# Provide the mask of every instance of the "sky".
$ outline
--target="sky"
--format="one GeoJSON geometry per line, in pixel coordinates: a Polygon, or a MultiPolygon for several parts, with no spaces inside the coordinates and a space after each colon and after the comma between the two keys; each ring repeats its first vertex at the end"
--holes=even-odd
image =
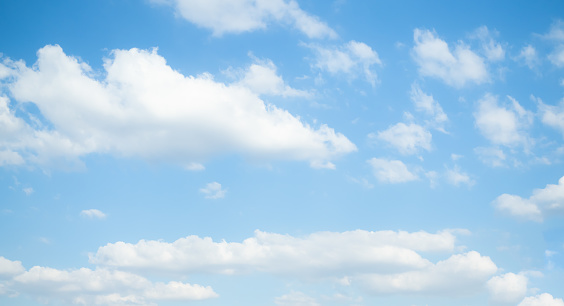
{"type": "Polygon", "coordinates": [[[0,305],[477,305],[564,306],[564,3],[560,1],[514,1],[194,0],[1,0],[0,5],[0,291],[0,305]]]}

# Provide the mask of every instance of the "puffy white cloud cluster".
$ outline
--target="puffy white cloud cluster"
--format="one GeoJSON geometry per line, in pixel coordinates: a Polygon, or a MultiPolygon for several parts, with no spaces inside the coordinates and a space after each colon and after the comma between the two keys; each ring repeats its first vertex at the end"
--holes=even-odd
{"type": "Polygon", "coordinates": [[[210,0],[206,1],[190,0],[150,0],[154,3],[172,6],[178,15],[200,27],[211,29],[216,37],[228,33],[238,33],[266,29],[270,23],[277,23],[289,25],[297,29],[310,38],[337,38],[336,32],[318,18],[307,13],[301,9],[296,1],[292,0],[210,0]]]}
{"type": "Polygon", "coordinates": [[[545,293],[534,296],[525,298],[522,302],[517,305],[520,306],[564,306],[564,302],[562,299],[558,298],[554,298],[551,294],[545,293]]]}
{"type": "Polygon", "coordinates": [[[47,46],[39,50],[37,63],[30,69],[20,62],[13,62],[8,66],[11,77],[5,78],[4,83],[17,102],[34,102],[51,128],[29,124],[14,112],[7,97],[0,95],[0,164],[47,163],[58,158],[76,158],[91,153],[106,153],[179,163],[189,168],[195,165],[203,168],[198,162],[218,154],[237,153],[260,159],[306,160],[313,165],[328,165],[336,157],[356,150],[356,146],[343,135],[324,125],[314,128],[287,112],[273,105],[267,105],[246,87],[239,84],[228,85],[214,81],[209,74],[196,77],[183,75],[171,68],[157,52],[137,49],[112,51],[113,58],[104,60],[105,76],[99,81],[88,65],[73,57],[66,55],[59,46],[47,46]]]}
{"type": "Polygon", "coordinates": [[[55,301],[78,305],[154,305],[153,301],[173,300],[182,301],[208,299],[218,296],[211,287],[172,281],[167,283],[154,283],[143,277],[132,273],[106,269],[94,269],[82,268],[74,270],[60,270],[47,267],[34,266],[28,270],[24,269],[19,261],[11,261],[0,256],[0,285],[9,295],[28,294],[44,302],[55,301]],[[4,278],[7,274],[11,278],[4,278]]]}
{"type": "Polygon", "coordinates": [[[544,104],[540,99],[536,99],[538,103],[540,116],[543,123],[557,130],[564,135],[564,100],[561,101],[559,105],[555,106],[544,104]]]}
{"type": "MultiPolygon", "coordinates": [[[[450,86],[459,88],[464,86],[468,83],[482,84],[490,79],[484,59],[471,50],[469,47],[461,42],[457,44],[452,52],[447,42],[437,37],[436,33],[423,29],[414,29],[414,46],[412,51],[412,55],[419,67],[419,73],[423,76],[434,77],[440,79],[450,86]]],[[[496,56],[496,44],[494,43],[491,56],[496,56]]]]}
{"type": "Polygon", "coordinates": [[[443,132],[445,132],[444,128],[444,124],[448,121],[448,117],[444,112],[440,104],[434,99],[432,95],[427,94],[421,90],[421,88],[416,84],[412,84],[410,95],[411,99],[415,105],[417,111],[425,113],[425,114],[432,119],[426,123],[431,127],[443,132]]]}
{"type": "Polygon", "coordinates": [[[490,293],[490,298],[495,304],[514,305],[523,299],[527,292],[528,278],[523,274],[507,273],[502,275],[491,278],[487,283],[487,288],[490,293]]]}
{"type": "Polygon", "coordinates": [[[201,193],[205,194],[205,198],[210,199],[219,199],[224,198],[227,191],[227,190],[223,189],[221,184],[217,182],[213,182],[206,184],[206,186],[205,187],[200,189],[201,193]]]}
{"type": "Polygon", "coordinates": [[[558,184],[548,184],[544,189],[535,189],[529,198],[522,198],[521,196],[509,194],[503,194],[498,197],[492,202],[496,209],[502,212],[518,218],[540,222],[542,222],[546,216],[564,213],[564,177],[559,179],[558,184]]]}
{"type": "Polygon", "coordinates": [[[373,158],[367,161],[372,168],[374,175],[380,182],[389,183],[403,183],[416,180],[418,179],[418,175],[408,169],[408,168],[402,161],[398,160],[393,160],[378,158],[373,158]]]}
{"type": "Polygon", "coordinates": [[[432,134],[424,127],[414,123],[407,124],[400,122],[383,131],[379,131],[376,135],[369,135],[369,137],[383,140],[399,151],[400,153],[405,155],[416,154],[422,149],[430,152],[431,148],[432,134]]]}

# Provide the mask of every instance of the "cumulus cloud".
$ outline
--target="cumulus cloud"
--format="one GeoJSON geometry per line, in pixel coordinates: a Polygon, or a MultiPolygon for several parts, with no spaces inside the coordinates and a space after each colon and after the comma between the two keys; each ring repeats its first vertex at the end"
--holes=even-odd
{"type": "Polygon", "coordinates": [[[271,60],[258,60],[257,58],[256,63],[251,64],[248,68],[243,71],[240,80],[235,84],[248,88],[258,95],[269,95],[287,97],[309,97],[311,94],[307,91],[295,89],[286,84],[282,78],[277,73],[277,68],[271,60]]]}
{"type": "Polygon", "coordinates": [[[0,279],[11,276],[16,275],[21,273],[25,270],[20,261],[12,261],[1,256],[0,257],[0,279]]]}
{"type": "Polygon", "coordinates": [[[559,105],[555,106],[544,104],[540,99],[536,98],[538,105],[540,115],[543,123],[557,130],[564,135],[564,100],[561,101],[559,105]]]}
{"type": "MultiPolygon", "coordinates": [[[[356,146],[343,135],[324,125],[314,128],[287,112],[273,105],[267,105],[246,87],[215,82],[208,73],[197,77],[183,75],[171,68],[157,52],[137,49],[112,51],[113,58],[104,60],[106,73],[103,80],[94,79],[91,67],[71,56],[67,56],[59,46],[46,46],[38,51],[38,61],[33,67],[13,66],[16,76],[7,83],[16,101],[35,103],[43,116],[52,125],[53,129],[34,129],[10,110],[7,97],[0,98],[0,151],[14,152],[29,162],[41,163],[59,157],[76,158],[91,153],[107,153],[189,165],[218,154],[237,153],[260,159],[303,160],[318,164],[327,163],[336,157],[356,150],[356,146]]],[[[16,156],[12,161],[19,162],[16,156]]]]}
{"type": "Polygon", "coordinates": [[[423,76],[435,77],[440,79],[450,86],[458,87],[462,87],[469,83],[481,84],[488,81],[489,77],[485,63],[483,58],[471,51],[469,47],[462,43],[457,44],[452,52],[445,41],[437,37],[435,33],[428,30],[414,29],[414,44],[412,55],[419,67],[419,73],[423,76]]]}
{"type": "Polygon", "coordinates": [[[205,194],[205,198],[208,199],[219,199],[224,198],[227,191],[223,189],[222,188],[221,184],[217,182],[210,182],[212,183],[208,183],[205,187],[200,189],[200,192],[205,194]]]}
{"type": "Polygon", "coordinates": [[[528,66],[531,70],[535,68],[541,63],[536,50],[531,44],[524,46],[521,50],[519,54],[516,58],[516,60],[521,62],[528,66]]]}
{"type": "Polygon", "coordinates": [[[514,305],[523,299],[527,292],[528,278],[522,274],[507,273],[502,275],[491,278],[486,284],[488,290],[490,294],[490,298],[495,304],[514,305]]]}
{"type": "Polygon", "coordinates": [[[477,110],[474,112],[475,124],[480,131],[492,144],[510,147],[524,146],[526,150],[530,143],[530,140],[526,132],[528,127],[532,124],[534,115],[529,111],[525,110],[513,97],[506,96],[511,103],[506,107],[498,105],[498,98],[490,94],[487,94],[477,102],[477,110]]]}
{"type": "Polygon", "coordinates": [[[167,5],[173,7],[178,15],[200,27],[212,30],[214,36],[220,36],[226,33],[239,33],[265,29],[272,23],[289,25],[297,29],[310,38],[337,38],[336,32],[318,18],[307,13],[301,9],[295,0],[286,0],[211,0],[202,2],[197,0],[150,0],[154,3],[167,5]]]}
{"type": "Polygon", "coordinates": [[[475,184],[475,182],[468,174],[464,172],[457,166],[456,166],[452,169],[447,169],[445,175],[446,178],[449,183],[455,186],[458,186],[462,184],[466,184],[467,186],[471,186],[475,184]]]}
{"type": "Polygon", "coordinates": [[[373,172],[378,181],[386,183],[403,183],[419,179],[415,173],[411,172],[403,162],[399,160],[392,160],[376,158],[373,158],[367,161],[372,167],[373,172]]]}
{"type": "Polygon", "coordinates": [[[80,216],[87,218],[94,219],[102,219],[106,218],[106,214],[101,211],[97,209],[89,209],[87,210],[83,210],[80,212],[80,216]]]}
{"type": "Polygon", "coordinates": [[[497,267],[489,257],[480,255],[478,252],[472,251],[466,253],[453,255],[447,259],[418,270],[392,274],[371,274],[363,275],[359,281],[371,292],[388,294],[392,293],[403,294],[407,294],[412,293],[421,294],[462,295],[479,292],[482,288],[487,280],[497,271],[497,267]]]}
{"type": "Polygon", "coordinates": [[[413,83],[411,87],[410,95],[411,99],[414,103],[417,111],[424,112],[428,116],[432,118],[430,122],[428,122],[430,126],[444,132],[444,125],[448,118],[444,112],[440,104],[434,99],[432,95],[429,95],[422,91],[418,84],[413,83]]]}
{"type": "Polygon", "coordinates": [[[525,298],[518,306],[564,306],[564,302],[562,299],[558,298],[554,298],[551,294],[545,293],[525,298]]]}
{"type": "Polygon", "coordinates": [[[377,132],[377,135],[371,134],[370,133],[369,138],[376,138],[385,141],[400,152],[400,153],[405,155],[416,154],[422,149],[429,151],[431,150],[431,145],[432,135],[427,129],[417,124],[411,123],[408,125],[400,122],[390,127],[386,130],[377,132]]]}
{"type": "Polygon", "coordinates": [[[542,222],[544,217],[549,216],[556,215],[564,213],[564,177],[559,179],[557,186],[554,184],[548,184],[545,188],[533,190],[532,195],[527,199],[517,195],[503,194],[497,197],[493,202],[493,204],[497,210],[515,217],[540,222],[542,222]]]}
{"type": "Polygon", "coordinates": [[[490,32],[487,26],[482,26],[476,29],[472,35],[472,37],[477,39],[481,41],[481,45],[483,53],[489,61],[502,61],[505,57],[505,50],[502,45],[493,38],[494,35],[497,35],[497,31],[490,32]]]}
{"type": "Polygon", "coordinates": [[[326,71],[333,75],[339,74],[343,74],[353,79],[363,75],[366,80],[374,86],[377,81],[377,75],[373,67],[376,65],[381,66],[382,64],[377,52],[364,43],[355,41],[351,41],[340,46],[330,47],[324,47],[317,44],[307,44],[306,46],[315,51],[316,55],[314,66],[319,69],[326,71]]]}

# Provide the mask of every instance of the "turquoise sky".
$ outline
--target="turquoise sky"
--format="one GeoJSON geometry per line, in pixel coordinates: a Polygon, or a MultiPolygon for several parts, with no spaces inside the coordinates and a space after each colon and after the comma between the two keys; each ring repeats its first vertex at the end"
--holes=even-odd
{"type": "Polygon", "coordinates": [[[3,0],[0,4],[0,233],[0,305],[553,305],[564,306],[564,73],[564,3],[557,1],[491,1],[143,0],[63,0],[59,1],[3,0]]]}

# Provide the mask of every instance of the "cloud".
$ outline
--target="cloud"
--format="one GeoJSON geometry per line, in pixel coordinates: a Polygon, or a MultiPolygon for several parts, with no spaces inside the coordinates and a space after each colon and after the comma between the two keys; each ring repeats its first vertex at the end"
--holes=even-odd
{"type": "Polygon", "coordinates": [[[503,304],[514,305],[523,299],[527,292],[528,278],[524,275],[511,273],[507,273],[502,275],[491,278],[486,284],[487,288],[490,293],[491,300],[497,304],[503,304]]]}
{"type": "Polygon", "coordinates": [[[1,256],[0,257],[0,279],[1,279],[22,273],[25,270],[20,261],[12,261],[1,256]]]}
{"type": "Polygon", "coordinates": [[[227,191],[222,189],[222,187],[220,183],[217,182],[207,183],[206,187],[200,189],[200,192],[205,194],[205,198],[208,199],[219,199],[224,198],[227,191]]]}
{"type": "Polygon", "coordinates": [[[506,159],[506,156],[502,149],[497,148],[489,147],[478,147],[474,149],[474,151],[482,162],[489,165],[493,167],[499,167],[503,166],[506,159]]]}
{"type": "Polygon", "coordinates": [[[556,215],[564,213],[564,177],[559,179],[559,180],[557,185],[549,184],[543,189],[534,189],[530,198],[526,199],[516,195],[507,194],[503,194],[497,197],[493,202],[493,204],[497,210],[515,217],[540,222],[542,222],[544,217],[556,215]]]}
{"type": "Polygon", "coordinates": [[[337,38],[336,32],[318,18],[302,11],[296,1],[274,0],[265,1],[261,0],[211,0],[202,2],[197,0],[150,0],[154,3],[172,6],[175,10],[176,14],[200,27],[212,30],[214,36],[220,36],[226,33],[243,33],[267,28],[272,22],[291,26],[297,29],[310,38],[337,38]]]}
{"type": "Polygon", "coordinates": [[[551,26],[549,33],[545,34],[544,38],[554,41],[556,44],[554,51],[548,55],[548,59],[557,67],[564,67],[564,22],[561,20],[556,20],[551,26]]]}
{"type": "Polygon", "coordinates": [[[521,49],[520,53],[516,58],[516,60],[522,62],[527,65],[530,69],[533,69],[537,67],[540,63],[536,49],[531,45],[530,44],[525,46],[521,49]]]}
{"type": "Polygon", "coordinates": [[[536,98],[538,102],[538,107],[542,122],[547,125],[557,130],[564,135],[564,100],[562,100],[558,106],[553,106],[544,104],[540,99],[536,98]]]}
{"type": "Polygon", "coordinates": [[[386,130],[377,132],[377,135],[371,134],[370,133],[369,138],[376,138],[385,141],[400,152],[400,153],[405,155],[416,154],[422,149],[429,151],[431,150],[431,143],[432,137],[431,133],[422,126],[412,123],[408,125],[400,122],[390,127],[386,130]]]}
{"type": "Polygon", "coordinates": [[[527,149],[530,143],[530,139],[527,135],[526,131],[533,121],[533,115],[530,111],[526,111],[516,100],[509,96],[506,97],[512,102],[508,107],[499,106],[497,97],[487,93],[483,98],[478,101],[477,110],[474,112],[475,124],[482,134],[486,138],[495,145],[501,145],[509,147],[523,146],[527,149]]]}
{"type": "Polygon", "coordinates": [[[380,182],[391,183],[403,183],[419,179],[415,173],[410,172],[407,167],[402,161],[398,160],[390,160],[377,158],[373,158],[367,161],[372,167],[375,176],[380,182]]]}
{"type": "Polygon", "coordinates": [[[412,55],[414,59],[419,66],[419,72],[422,76],[435,77],[440,79],[450,86],[460,88],[471,82],[476,84],[480,84],[488,81],[489,77],[484,60],[463,43],[459,43],[452,53],[446,42],[437,37],[435,33],[428,30],[414,29],[414,46],[412,51],[412,55]]]}
{"type": "Polygon", "coordinates": [[[248,88],[258,95],[269,95],[287,97],[310,97],[311,95],[309,92],[295,89],[287,85],[281,77],[277,73],[277,68],[271,60],[258,60],[257,58],[256,63],[251,64],[246,70],[242,72],[242,76],[239,81],[234,84],[248,88]]]}
{"type": "Polygon", "coordinates": [[[468,186],[472,186],[476,183],[475,182],[467,173],[461,171],[461,169],[457,166],[456,166],[452,169],[447,169],[445,175],[446,178],[449,183],[455,186],[459,186],[461,184],[465,184],[468,186]]]}
{"type": "Polygon", "coordinates": [[[218,296],[211,287],[207,287],[172,281],[168,283],[153,283],[145,278],[128,272],[104,269],[93,270],[86,268],[82,268],[74,270],[60,270],[47,267],[36,266],[15,276],[8,282],[3,284],[15,292],[28,294],[43,302],[56,301],[62,301],[66,304],[93,305],[152,305],[151,301],[168,300],[176,300],[180,301],[199,300],[213,298],[218,296]]]}
{"type": "MultiPolygon", "coordinates": [[[[477,29],[474,32],[471,36],[481,41],[482,49],[483,53],[489,61],[502,61],[505,57],[505,50],[501,44],[493,39],[492,35],[486,26],[482,26],[477,29]]],[[[494,35],[497,35],[497,31],[494,31],[494,35]]]]}
{"type": "Polygon", "coordinates": [[[411,99],[414,103],[417,111],[423,112],[432,118],[432,119],[429,123],[430,126],[444,132],[444,123],[448,121],[448,117],[447,116],[438,102],[434,100],[433,96],[427,94],[422,91],[418,84],[414,83],[411,87],[410,95],[411,99]]]}
{"type": "Polygon", "coordinates": [[[458,295],[464,295],[479,292],[488,278],[497,271],[497,266],[493,263],[489,257],[480,255],[478,252],[471,251],[467,253],[453,255],[447,259],[420,269],[401,273],[389,274],[373,274],[363,275],[359,281],[370,291],[378,294],[435,294],[451,296],[458,295]]]}
{"type": "Polygon", "coordinates": [[[23,188],[22,190],[27,196],[31,195],[34,191],[35,190],[31,187],[25,187],[27,188],[23,188]]]}
{"type": "Polygon", "coordinates": [[[154,161],[165,161],[184,165],[196,163],[219,154],[237,153],[258,159],[304,160],[313,163],[327,163],[336,157],[356,150],[356,146],[343,135],[324,125],[314,128],[287,112],[273,105],[267,105],[246,87],[215,82],[208,73],[197,77],[183,75],[171,68],[155,49],[151,51],[135,49],[112,51],[113,58],[105,60],[104,80],[96,80],[89,66],[73,57],[67,56],[59,46],[46,46],[38,51],[38,61],[31,69],[24,66],[12,67],[17,75],[6,84],[17,102],[34,102],[53,129],[34,129],[10,110],[7,98],[0,98],[0,151],[14,151],[31,163],[45,164],[58,158],[78,158],[90,153],[107,153],[119,156],[132,156],[154,161]]]}
{"type": "Polygon", "coordinates": [[[89,209],[87,210],[83,210],[80,212],[80,216],[87,218],[94,219],[102,219],[106,218],[106,214],[101,211],[97,209],[89,209]]]}
{"type": "Polygon", "coordinates": [[[545,293],[534,296],[525,298],[518,306],[564,306],[564,302],[563,300],[558,298],[554,298],[551,294],[545,293]]]}
{"type": "Polygon", "coordinates": [[[281,306],[319,306],[322,305],[318,303],[315,299],[301,292],[292,291],[291,293],[275,298],[275,304],[281,306]]]}
{"type": "Polygon", "coordinates": [[[316,55],[314,66],[319,69],[326,71],[333,75],[342,74],[347,75],[351,80],[363,75],[366,80],[374,86],[378,80],[377,75],[373,68],[374,65],[382,66],[382,63],[377,52],[364,43],[355,41],[351,41],[340,46],[330,47],[323,47],[317,44],[310,44],[304,45],[315,51],[316,55]]]}

